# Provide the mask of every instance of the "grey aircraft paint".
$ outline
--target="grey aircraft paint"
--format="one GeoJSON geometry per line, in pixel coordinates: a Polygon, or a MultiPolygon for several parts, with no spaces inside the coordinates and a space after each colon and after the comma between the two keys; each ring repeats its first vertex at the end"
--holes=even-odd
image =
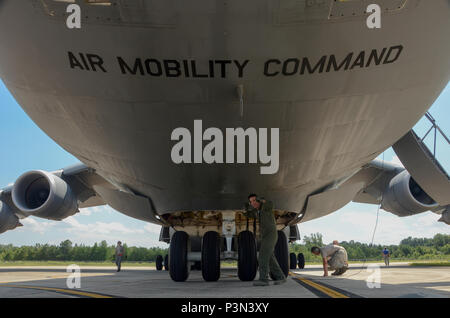
{"type": "Polygon", "coordinates": [[[0,76],[20,105],[39,127],[60,145],[113,184],[151,198],[155,210],[160,214],[181,211],[241,209],[249,191],[263,194],[275,202],[278,209],[299,213],[303,209],[307,196],[357,171],[408,132],[423,115],[450,80],[450,4],[447,0],[421,1],[417,0],[377,1],[383,8],[382,29],[370,30],[365,26],[366,14],[361,13],[361,1],[319,1],[313,2],[281,0],[211,1],[151,1],[151,5],[140,7],[144,2],[111,1],[116,5],[97,6],[82,4],[83,17],[81,30],[69,30],[65,24],[65,3],[48,0],[36,1],[2,0],[0,4],[0,76]],[[174,164],[169,156],[173,145],[169,135],[177,126],[192,129],[195,119],[202,119],[204,127],[233,128],[237,127],[280,128],[280,167],[275,175],[260,175],[259,164],[174,164]],[[241,85],[243,89],[243,110],[236,90],[241,85]]]}

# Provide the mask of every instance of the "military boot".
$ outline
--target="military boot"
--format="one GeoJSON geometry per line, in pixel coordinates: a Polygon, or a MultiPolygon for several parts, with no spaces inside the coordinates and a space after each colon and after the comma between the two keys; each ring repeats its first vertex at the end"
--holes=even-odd
{"type": "Polygon", "coordinates": [[[332,275],[334,276],[341,275],[341,268],[339,268],[335,270],[336,271],[331,274],[332,275]]]}
{"type": "Polygon", "coordinates": [[[347,270],[348,268],[348,266],[345,266],[341,268],[340,275],[344,274],[347,270]]]}
{"type": "Polygon", "coordinates": [[[276,280],[274,281],[274,285],[280,285],[286,282],[287,280],[286,278],[282,278],[284,279],[276,280]]]}

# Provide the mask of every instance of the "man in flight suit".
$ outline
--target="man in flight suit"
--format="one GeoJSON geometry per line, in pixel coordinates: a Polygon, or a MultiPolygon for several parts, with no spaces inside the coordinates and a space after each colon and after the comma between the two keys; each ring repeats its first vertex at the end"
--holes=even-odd
{"type": "Polygon", "coordinates": [[[277,261],[274,254],[274,249],[278,239],[278,235],[273,210],[273,204],[271,201],[267,201],[263,199],[259,199],[256,194],[251,194],[248,196],[249,204],[246,204],[246,211],[245,213],[247,217],[255,218],[259,217],[261,243],[260,244],[260,248],[258,260],[259,266],[259,280],[253,283],[254,286],[269,286],[269,269],[275,279],[273,284],[278,285],[286,282],[286,278],[277,261]]]}

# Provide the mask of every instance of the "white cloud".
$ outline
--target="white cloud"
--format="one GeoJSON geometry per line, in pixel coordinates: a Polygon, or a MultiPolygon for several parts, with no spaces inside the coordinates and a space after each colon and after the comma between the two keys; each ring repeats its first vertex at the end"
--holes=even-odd
{"type": "Polygon", "coordinates": [[[159,247],[168,247],[167,243],[159,242],[159,235],[161,226],[153,224],[137,221],[138,223],[142,223],[142,226],[127,226],[120,222],[102,222],[98,221],[91,223],[80,223],[75,216],[71,216],[62,221],[65,226],[63,230],[66,233],[70,233],[70,240],[75,243],[92,244],[99,241],[106,240],[108,244],[115,244],[119,240],[130,246],[159,247]]]}
{"type": "Polygon", "coordinates": [[[102,205],[104,206],[97,206],[85,208],[81,208],[80,211],[79,215],[83,215],[88,216],[94,213],[113,213],[114,210],[110,207],[106,205],[102,205]]]}
{"type": "Polygon", "coordinates": [[[159,236],[161,229],[161,227],[162,226],[150,223],[149,223],[144,226],[144,230],[145,230],[151,233],[158,234],[159,236]]]}
{"type": "Polygon", "coordinates": [[[413,225],[417,227],[428,227],[438,225],[438,219],[442,216],[434,213],[426,213],[424,214],[420,214],[415,221],[416,221],[413,225]]]}
{"type": "Polygon", "coordinates": [[[80,209],[80,210],[79,214],[82,215],[88,216],[92,214],[92,211],[88,208],[83,208],[85,209],[80,209]]]}
{"type": "Polygon", "coordinates": [[[105,235],[110,234],[129,234],[127,233],[143,234],[145,230],[141,229],[126,228],[122,223],[116,222],[112,222],[108,223],[104,222],[98,222],[87,224],[82,224],[75,219],[75,217],[71,216],[62,221],[70,226],[67,231],[71,233],[76,232],[78,233],[99,234],[105,235]]]}
{"type": "Polygon", "coordinates": [[[404,166],[397,155],[396,155],[391,159],[393,160],[389,161],[391,163],[404,167],[404,166]]]}
{"type": "Polygon", "coordinates": [[[405,217],[400,217],[380,209],[379,213],[378,224],[376,224],[377,207],[372,205],[357,204],[351,203],[344,208],[336,212],[324,217],[304,223],[299,224],[299,229],[302,237],[317,232],[321,233],[323,236],[324,243],[329,243],[336,239],[339,241],[348,241],[352,240],[364,243],[371,243],[375,227],[376,226],[375,234],[373,244],[399,244],[401,240],[410,236],[415,237],[426,237],[430,238],[439,233],[445,233],[450,234],[450,227],[442,222],[437,222],[440,216],[431,212],[427,212],[413,216],[405,217]]]}
{"type": "Polygon", "coordinates": [[[18,230],[30,232],[29,231],[43,235],[50,229],[57,225],[57,221],[39,221],[32,217],[28,217],[19,221],[25,226],[18,228],[20,229],[18,230]]]}

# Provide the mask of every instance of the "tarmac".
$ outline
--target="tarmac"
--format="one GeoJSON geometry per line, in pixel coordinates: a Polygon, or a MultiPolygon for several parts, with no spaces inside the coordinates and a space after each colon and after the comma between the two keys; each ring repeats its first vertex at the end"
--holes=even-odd
{"type": "Polygon", "coordinates": [[[319,297],[332,298],[431,298],[450,298],[450,267],[424,266],[412,267],[405,263],[394,263],[388,268],[383,264],[351,264],[345,275],[323,277],[323,269],[317,265],[307,265],[305,269],[292,270],[285,284],[265,287],[254,287],[251,283],[238,280],[236,268],[226,267],[221,269],[221,278],[216,282],[204,282],[200,271],[191,271],[188,280],[184,282],[173,282],[167,270],[158,271],[153,267],[124,267],[121,272],[117,272],[115,267],[101,267],[81,266],[80,279],[80,288],[69,288],[67,282],[75,282],[64,266],[40,267],[0,267],[0,298],[45,298],[66,297],[99,298],[121,297],[132,298],[300,298],[315,298],[319,297]]]}

